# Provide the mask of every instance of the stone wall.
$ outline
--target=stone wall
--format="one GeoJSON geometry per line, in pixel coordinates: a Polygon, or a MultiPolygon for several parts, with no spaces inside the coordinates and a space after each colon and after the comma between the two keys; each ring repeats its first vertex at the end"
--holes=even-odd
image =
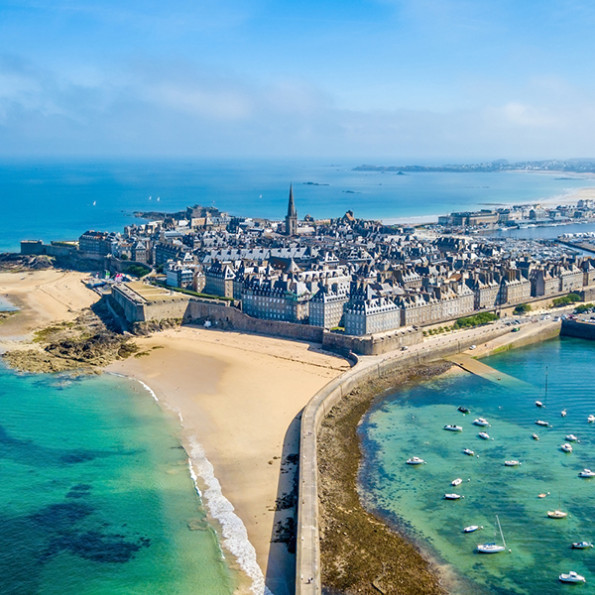
{"type": "Polygon", "coordinates": [[[189,302],[187,311],[184,317],[184,321],[201,323],[207,320],[223,328],[268,335],[278,336],[290,339],[322,343],[323,335],[323,329],[319,327],[282,321],[267,320],[254,318],[233,307],[229,307],[227,302],[204,301],[193,298],[189,302]]]}
{"type": "Polygon", "coordinates": [[[422,331],[418,330],[408,329],[385,334],[374,337],[369,336],[359,337],[325,331],[323,336],[322,343],[324,348],[333,351],[340,353],[345,353],[352,352],[359,355],[377,355],[392,351],[413,345],[420,342],[423,337],[422,331]]]}
{"type": "Polygon", "coordinates": [[[175,318],[183,319],[188,321],[187,314],[188,310],[189,298],[181,294],[179,299],[168,299],[151,301],[150,303],[146,304],[144,308],[145,314],[144,320],[161,320],[175,318]]]}
{"type": "Polygon", "coordinates": [[[595,340],[595,325],[588,322],[584,322],[576,320],[571,320],[567,319],[562,321],[561,335],[580,338],[584,339],[595,340]]]}
{"type": "Polygon", "coordinates": [[[144,303],[141,299],[136,297],[132,292],[120,286],[113,286],[110,299],[113,300],[122,311],[125,318],[128,323],[140,322],[146,320],[145,315],[144,303]]]}

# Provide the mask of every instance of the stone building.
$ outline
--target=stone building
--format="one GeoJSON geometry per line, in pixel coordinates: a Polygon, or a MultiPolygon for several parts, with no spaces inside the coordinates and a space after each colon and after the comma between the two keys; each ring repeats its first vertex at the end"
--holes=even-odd
{"type": "Polygon", "coordinates": [[[309,325],[318,326],[329,329],[339,326],[342,320],[344,307],[348,300],[349,296],[347,289],[336,284],[328,286],[322,285],[318,291],[311,299],[309,309],[309,325]]]}
{"type": "Polygon", "coordinates": [[[362,286],[352,289],[350,298],[344,307],[345,334],[359,336],[368,334],[377,333],[399,328],[401,319],[400,307],[391,299],[375,295],[371,288],[362,286]]]}
{"type": "Polygon", "coordinates": [[[207,294],[232,298],[234,297],[234,283],[235,273],[232,267],[229,263],[223,263],[215,261],[205,270],[205,283],[204,292],[207,294]]]}
{"type": "Polygon", "coordinates": [[[86,258],[103,258],[112,253],[112,245],[116,242],[116,238],[115,234],[106,232],[101,232],[90,230],[82,234],[79,238],[79,250],[86,258]]]}

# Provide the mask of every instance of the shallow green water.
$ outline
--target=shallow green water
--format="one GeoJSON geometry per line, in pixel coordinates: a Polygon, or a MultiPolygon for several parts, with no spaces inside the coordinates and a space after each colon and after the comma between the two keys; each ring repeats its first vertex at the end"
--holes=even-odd
{"type": "Polygon", "coordinates": [[[595,479],[579,479],[578,472],[585,468],[595,469],[595,424],[586,423],[588,415],[594,413],[595,343],[572,339],[559,339],[483,359],[485,363],[524,382],[511,386],[496,385],[470,375],[458,375],[407,387],[374,404],[360,428],[365,453],[361,476],[361,493],[367,504],[455,569],[461,581],[456,589],[462,593],[556,593],[572,587],[558,583],[558,574],[574,570],[587,577],[587,584],[576,588],[581,592],[595,592],[595,550],[577,551],[570,548],[572,541],[595,540],[595,479]],[[498,514],[510,553],[480,555],[473,552],[477,544],[495,540],[495,518],[498,514]],[[477,436],[482,429],[471,424],[478,415],[487,418],[491,425],[487,430],[492,439],[486,442],[477,436]],[[571,432],[579,438],[571,455],[561,451],[560,446],[571,432]],[[560,508],[570,514],[563,520],[547,519],[547,511],[560,508]],[[416,468],[405,464],[405,460],[415,454],[428,462],[416,468]],[[473,534],[462,534],[463,527],[475,524],[485,528],[473,534]],[[445,423],[463,426],[462,433],[443,431],[445,423]],[[453,501],[443,500],[444,493],[464,494],[464,499],[453,501]],[[549,421],[553,428],[539,428],[534,422],[538,419],[549,421]],[[507,459],[519,459],[521,467],[504,467],[507,459]],[[457,476],[465,480],[458,488],[449,484],[457,476]],[[466,416],[456,410],[462,404],[472,411],[466,416]],[[535,399],[547,400],[544,410],[535,406],[535,399]],[[463,455],[462,448],[473,449],[477,457],[463,455]],[[535,431],[541,438],[537,442],[530,437],[535,431]],[[546,366],[548,379],[547,399],[545,395],[546,366]],[[539,493],[549,493],[545,499],[538,498],[539,493]],[[562,408],[567,410],[567,417],[560,416],[562,408]]]}
{"type": "Polygon", "coordinates": [[[177,424],[163,413],[146,391],[138,383],[110,376],[76,379],[46,375],[17,375],[0,368],[0,592],[15,594],[207,594],[220,595],[232,593],[235,579],[223,559],[214,531],[207,525],[201,503],[189,473],[187,458],[176,437],[177,424]]]}

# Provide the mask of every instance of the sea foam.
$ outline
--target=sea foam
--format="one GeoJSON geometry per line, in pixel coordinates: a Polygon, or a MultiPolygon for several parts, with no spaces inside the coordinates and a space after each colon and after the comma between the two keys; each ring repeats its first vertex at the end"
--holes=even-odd
{"type": "MultiPolygon", "coordinates": [[[[221,486],[214,473],[214,468],[207,458],[202,446],[195,437],[191,436],[189,440],[190,447],[189,458],[189,466],[190,474],[196,489],[211,517],[219,523],[223,540],[223,547],[233,555],[240,567],[252,581],[251,590],[254,595],[273,595],[272,591],[266,587],[263,573],[257,563],[255,550],[248,538],[246,527],[240,518],[235,514],[233,506],[222,493],[221,486]],[[206,486],[203,492],[199,486],[199,479],[206,486]]],[[[156,402],[160,403],[159,399],[154,391],[145,383],[136,379],[149,393],[156,402]]],[[[183,427],[183,417],[180,411],[175,408],[167,407],[176,413],[183,427]]]]}

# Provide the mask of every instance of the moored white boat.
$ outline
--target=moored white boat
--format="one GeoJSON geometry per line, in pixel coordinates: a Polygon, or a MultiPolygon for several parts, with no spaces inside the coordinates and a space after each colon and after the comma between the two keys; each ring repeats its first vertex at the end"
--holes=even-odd
{"type": "Polygon", "coordinates": [[[571,444],[569,443],[565,443],[560,446],[560,448],[561,450],[567,453],[572,453],[573,449],[571,444]]]}
{"type": "Polygon", "coordinates": [[[473,422],[474,425],[482,427],[486,427],[489,426],[489,422],[484,418],[480,417],[478,418],[476,418],[473,422]]]}
{"type": "Polygon", "coordinates": [[[463,531],[465,533],[471,533],[483,528],[482,526],[472,525],[464,528],[463,531]]]}
{"type": "Polygon", "coordinates": [[[569,573],[563,573],[559,575],[559,581],[566,583],[586,583],[586,580],[584,576],[580,575],[574,571],[570,571],[569,573]]]}
{"type": "Polygon", "coordinates": [[[425,463],[425,460],[422,459],[416,456],[409,458],[406,462],[406,464],[411,465],[419,465],[425,463]]]}
{"type": "Polygon", "coordinates": [[[538,441],[539,439],[539,438],[538,434],[534,433],[532,435],[532,439],[538,441]]]}
{"type": "Polygon", "coordinates": [[[590,423],[595,423],[595,415],[591,414],[592,415],[589,415],[587,420],[589,424],[590,423]]]}
{"type": "Polygon", "coordinates": [[[475,455],[474,451],[468,448],[464,448],[462,452],[466,455],[470,456],[474,456],[475,455]]]}
{"type": "Polygon", "coordinates": [[[511,467],[515,467],[521,465],[520,461],[516,460],[506,460],[504,463],[505,466],[511,467]]]}
{"type": "Polygon", "coordinates": [[[569,514],[558,509],[555,509],[557,510],[547,512],[547,516],[550,518],[559,519],[566,518],[567,516],[569,514]]]}
{"type": "Polygon", "coordinates": [[[542,401],[538,400],[536,400],[535,403],[536,406],[539,407],[544,407],[544,405],[542,401]]]}
{"type": "Polygon", "coordinates": [[[457,486],[461,484],[463,480],[461,479],[463,478],[457,478],[451,482],[452,487],[453,486],[457,486]]]}
{"type": "Polygon", "coordinates": [[[561,412],[561,416],[564,417],[568,414],[567,413],[566,409],[563,409],[561,412]]]}
{"type": "Polygon", "coordinates": [[[586,549],[593,548],[593,543],[586,541],[582,541],[580,542],[574,542],[571,544],[571,548],[574,549],[586,549]]]}
{"type": "Polygon", "coordinates": [[[578,439],[574,434],[570,434],[565,437],[566,442],[567,441],[570,442],[574,442],[578,441],[578,439]]]}
{"type": "Polygon", "coordinates": [[[457,500],[463,498],[464,498],[464,496],[454,493],[445,493],[444,495],[444,499],[449,500],[457,500]]]}
{"type": "Polygon", "coordinates": [[[549,427],[549,422],[542,420],[537,420],[536,419],[535,424],[543,427],[549,427]]]}
{"type": "Polygon", "coordinates": [[[579,472],[578,476],[582,478],[591,478],[595,477],[595,472],[589,469],[586,468],[579,472]]]}
{"type": "Polygon", "coordinates": [[[457,432],[462,432],[463,430],[464,429],[460,426],[452,424],[446,424],[443,429],[448,431],[457,432]]]}
{"type": "Polygon", "coordinates": [[[489,434],[486,432],[479,432],[478,437],[479,437],[484,440],[489,440],[490,438],[489,434]]]}

